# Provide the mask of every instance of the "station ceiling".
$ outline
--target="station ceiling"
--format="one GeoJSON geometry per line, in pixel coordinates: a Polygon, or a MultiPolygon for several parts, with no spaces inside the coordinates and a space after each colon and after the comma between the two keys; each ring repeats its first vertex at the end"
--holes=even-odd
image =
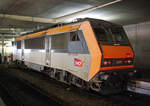
{"type": "MultiPolygon", "coordinates": [[[[49,18],[54,18],[62,16],[79,11],[85,9],[113,1],[114,0],[0,0],[0,13],[5,14],[15,15],[28,16],[38,17],[49,18]]],[[[107,20],[116,23],[124,25],[133,24],[142,22],[150,20],[150,13],[149,15],[150,9],[150,1],[148,0],[122,0],[121,2],[113,4],[103,8],[97,9],[88,13],[82,14],[74,18],[82,18],[87,17],[101,19],[107,20]]],[[[48,24],[33,22],[20,21],[9,19],[4,18],[0,18],[0,28],[21,28],[27,30],[35,28],[38,26],[45,26],[50,25],[52,24],[48,24]]],[[[69,21],[72,19],[68,19],[64,21],[69,21]]]]}

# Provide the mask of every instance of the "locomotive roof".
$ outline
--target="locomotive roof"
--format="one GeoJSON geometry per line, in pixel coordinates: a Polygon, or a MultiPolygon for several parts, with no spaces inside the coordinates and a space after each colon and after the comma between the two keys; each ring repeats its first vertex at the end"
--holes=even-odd
{"type": "Polygon", "coordinates": [[[122,25],[115,24],[108,21],[98,19],[86,18],[80,18],[76,20],[76,21],[68,23],[59,23],[48,27],[37,30],[30,32],[26,32],[28,33],[21,34],[21,36],[30,34],[42,31],[47,30],[51,28],[55,28],[61,26],[72,24],[73,24],[85,21],[89,21],[92,23],[90,24],[97,25],[95,24],[102,25],[103,25],[107,27],[116,26],[120,26],[122,25]]]}

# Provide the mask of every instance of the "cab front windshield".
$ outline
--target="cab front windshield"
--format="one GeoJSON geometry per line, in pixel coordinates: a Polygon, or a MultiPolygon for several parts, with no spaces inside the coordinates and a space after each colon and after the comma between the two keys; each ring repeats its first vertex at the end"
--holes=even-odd
{"type": "Polygon", "coordinates": [[[125,32],[123,28],[119,26],[120,27],[107,27],[109,28],[103,27],[98,27],[94,28],[94,30],[98,43],[103,44],[107,44],[116,45],[114,44],[121,45],[129,45],[129,42],[125,32]]]}

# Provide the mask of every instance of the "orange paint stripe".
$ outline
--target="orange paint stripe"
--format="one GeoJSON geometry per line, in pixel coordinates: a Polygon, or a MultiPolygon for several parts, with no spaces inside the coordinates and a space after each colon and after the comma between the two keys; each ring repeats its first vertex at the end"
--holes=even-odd
{"type": "Polygon", "coordinates": [[[20,36],[17,38],[16,39],[16,40],[20,40],[30,38],[36,37],[40,36],[45,35],[46,31],[42,31],[40,32],[34,33],[22,36],[20,36]]]}
{"type": "Polygon", "coordinates": [[[100,71],[112,70],[116,70],[115,69],[117,70],[122,69],[126,69],[133,68],[135,66],[133,65],[129,65],[127,66],[118,66],[108,67],[104,67],[102,68],[101,66],[100,71]]]}
{"type": "Polygon", "coordinates": [[[67,25],[62,27],[50,29],[46,31],[46,34],[49,35],[60,33],[69,31],[76,30],[80,28],[80,25],[74,25],[76,26],[71,25],[67,25]]]}
{"type": "Polygon", "coordinates": [[[37,37],[41,36],[50,35],[54,34],[61,33],[69,31],[76,30],[80,28],[80,25],[68,25],[60,27],[50,29],[43,31],[34,33],[21,36],[20,36],[14,40],[21,40],[29,38],[37,37]]]}

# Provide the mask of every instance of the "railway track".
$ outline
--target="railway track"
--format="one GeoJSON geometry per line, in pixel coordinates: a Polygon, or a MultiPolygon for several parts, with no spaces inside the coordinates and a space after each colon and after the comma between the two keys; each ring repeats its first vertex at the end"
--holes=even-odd
{"type": "Polygon", "coordinates": [[[16,100],[14,96],[13,98],[13,94],[12,96],[7,89],[8,88],[5,88],[1,83],[0,86],[0,96],[5,104],[8,106],[21,106],[23,105],[19,102],[21,101],[16,100]]]}
{"type": "Polygon", "coordinates": [[[30,70],[14,69],[10,69],[13,70],[11,73],[16,73],[16,75],[21,77],[25,80],[29,82],[38,87],[48,94],[53,95],[53,97],[56,97],[64,101],[70,105],[73,106],[79,105],[86,106],[100,105],[107,106],[130,106],[128,105],[136,106],[149,105],[150,96],[142,95],[135,93],[130,92],[126,92],[119,94],[106,96],[102,96],[97,94],[93,92],[90,92],[90,93],[86,91],[73,86],[70,87],[65,84],[59,82],[49,78],[49,77],[44,74],[42,74],[38,72],[30,70]]]}
{"type": "Polygon", "coordinates": [[[60,106],[59,102],[57,101],[52,100],[46,96],[42,94],[36,90],[29,86],[24,82],[18,78],[17,78],[11,74],[5,71],[0,71],[0,92],[1,90],[0,94],[2,95],[2,99],[3,99],[7,106],[33,106],[31,105],[38,106],[50,106],[48,105],[56,106],[60,106]]]}

